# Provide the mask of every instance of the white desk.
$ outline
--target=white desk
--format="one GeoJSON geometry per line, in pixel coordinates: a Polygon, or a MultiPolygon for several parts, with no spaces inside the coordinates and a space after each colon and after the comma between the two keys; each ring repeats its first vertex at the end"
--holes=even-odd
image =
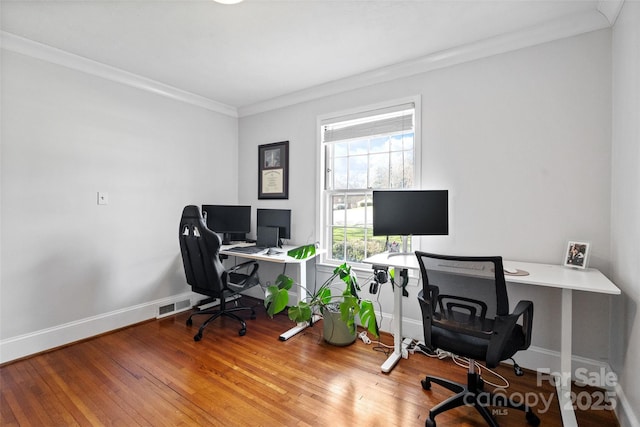
{"type": "MultiPolygon", "coordinates": [[[[572,372],[571,364],[572,350],[572,292],[576,290],[590,292],[610,294],[620,294],[621,292],[612,282],[597,269],[578,270],[556,265],[520,262],[504,260],[503,264],[507,267],[529,272],[529,275],[523,276],[505,274],[506,283],[513,283],[557,288],[562,290],[561,309],[561,346],[560,350],[561,368],[561,378],[556,378],[556,384],[564,427],[578,426],[572,407],[570,391],[572,372]]],[[[394,330],[394,351],[381,368],[383,372],[389,372],[401,358],[402,328],[402,292],[396,289],[394,293],[394,317],[397,317],[394,330]]],[[[393,267],[397,269],[403,269],[420,270],[416,255],[396,255],[389,258],[387,253],[382,253],[368,258],[363,261],[369,264],[393,267]]]]}
{"type": "MultiPolygon", "coordinates": [[[[402,336],[402,320],[403,316],[402,311],[402,289],[394,289],[394,305],[393,309],[395,321],[394,327],[392,332],[394,336],[394,350],[384,363],[381,366],[381,372],[389,373],[401,358],[401,349],[403,337],[402,336]]],[[[395,254],[391,256],[387,253],[382,253],[370,257],[363,260],[364,263],[389,267],[402,270],[419,270],[419,265],[415,254],[405,255],[395,254]]],[[[400,277],[398,274],[396,277],[400,277]]]]}
{"type": "Polygon", "coordinates": [[[572,360],[572,294],[574,290],[610,294],[620,294],[621,292],[606,276],[596,269],[579,270],[561,266],[513,261],[502,261],[506,266],[529,272],[527,276],[504,275],[507,283],[513,283],[558,288],[562,290],[561,303],[561,343],[560,354],[561,378],[556,377],[556,385],[564,427],[577,427],[578,425],[572,405],[571,396],[572,360]]]}
{"type": "MultiPolygon", "coordinates": [[[[306,299],[307,274],[309,273],[308,264],[313,261],[323,251],[316,248],[316,255],[302,259],[298,259],[288,256],[286,252],[299,246],[293,246],[285,245],[277,250],[282,252],[274,255],[241,253],[229,250],[230,248],[238,246],[253,246],[254,244],[237,243],[239,244],[223,245],[219,254],[228,256],[260,261],[283,264],[293,264],[298,265],[300,272],[300,280],[298,290],[298,302],[306,299]]],[[[284,341],[295,335],[308,327],[307,323],[301,323],[280,335],[279,339],[284,341]]]]}

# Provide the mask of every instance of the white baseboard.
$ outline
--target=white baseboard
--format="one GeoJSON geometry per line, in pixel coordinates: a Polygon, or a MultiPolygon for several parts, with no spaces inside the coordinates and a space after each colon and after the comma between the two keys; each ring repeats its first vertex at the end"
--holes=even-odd
{"type": "Polygon", "coordinates": [[[0,340],[0,363],[4,363],[58,347],[144,321],[158,317],[158,308],[170,304],[188,299],[193,303],[202,297],[197,294],[187,292],[182,294],[141,304],[134,306],[75,321],[11,338],[0,340]]]}
{"type": "MultiPolygon", "coordinates": [[[[174,303],[183,302],[188,298],[193,306],[202,296],[191,291],[178,295],[75,321],[27,334],[0,340],[0,363],[4,363],[58,347],[147,320],[159,317],[158,308],[174,303]]],[[[559,372],[560,362],[560,352],[532,346],[527,351],[517,353],[518,365],[532,370],[547,369],[559,372]]],[[[638,418],[619,383],[614,389],[617,398],[616,413],[622,427],[640,426],[638,418]]],[[[599,372],[602,368],[611,373],[611,367],[604,362],[573,356],[572,363],[574,370],[582,367],[591,372],[599,372]]],[[[403,324],[403,336],[419,340],[423,339],[422,323],[416,320],[405,318],[403,324]]],[[[382,319],[380,326],[381,331],[392,331],[393,313],[377,313],[378,319],[382,319]]],[[[393,342],[385,344],[393,345],[393,342]]]]}
{"type": "Polygon", "coordinates": [[[640,426],[640,419],[634,411],[634,409],[629,401],[626,396],[622,387],[618,383],[614,389],[617,401],[617,404],[615,410],[617,417],[621,427],[635,427],[640,426]]]}

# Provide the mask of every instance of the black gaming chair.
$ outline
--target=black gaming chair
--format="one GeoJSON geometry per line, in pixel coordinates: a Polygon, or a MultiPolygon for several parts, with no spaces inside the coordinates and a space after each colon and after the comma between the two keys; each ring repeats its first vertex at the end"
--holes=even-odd
{"type": "Polygon", "coordinates": [[[193,291],[221,301],[218,307],[194,312],[187,320],[187,325],[192,326],[192,317],[198,315],[209,315],[208,319],[201,325],[198,332],[194,337],[194,341],[200,341],[205,327],[212,321],[221,316],[229,317],[237,320],[241,323],[240,336],[246,335],[246,322],[235,313],[242,310],[251,310],[251,320],[256,318],[254,308],[239,306],[236,299],[232,308],[227,308],[226,299],[260,283],[257,274],[259,266],[257,262],[251,261],[237,265],[226,271],[220,259],[221,240],[218,234],[208,229],[197,206],[190,205],[183,209],[179,230],[179,239],[182,257],[187,283],[191,285],[193,291]],[[237,273],[242,269],[246,269],[247,274],[237,273]]]}
{"type": "Polygon", "coordinates": [[[447,410],[466,405],[473,405],[490,426],[498,426],[486,404],[524,411],[527,422],[535,426],[539,425],[539,419],[527,406],[517,404],[505,398],[505,393],[493,394],[484,390],[484,383],[476,367],[476,360],[485,361],[487,367],[494,368],[502,361],[511,358],[517,351],[526,349],[530,346],[533,315],[533,305],[531,301],[520,301],[513,313],[509,314],[509,305],[501,257],[470,257],[439,255],[416,251],[424,287],[418,297],[422,313],[426,351],[434,352],[438,348],[469,359],[469,367],[466,386],[443,378],[428,375],[422,381],[422,388],[429,391],[433,382],[457,393],[430,410],[426,423],[426,427],[435,427],[435,416],[447,410]],[[451,294],[440,294],[443,287],[451,294]],[[522,317],[522,324],[517,323],[522,317]]]}

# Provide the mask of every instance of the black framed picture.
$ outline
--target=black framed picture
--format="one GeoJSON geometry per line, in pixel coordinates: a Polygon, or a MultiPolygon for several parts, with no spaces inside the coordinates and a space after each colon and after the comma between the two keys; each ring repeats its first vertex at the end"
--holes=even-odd
{"type": "Polygon", "coordinates": [[[586,269],[589,253],[590,244],[587,242],[569,241],[565,253],[564,266],[582,269],[586,269]]]}
{"type": "Polygon", "coordinates": [[[258,199],[288,199],[289,150],[289,141],[282,141],[282,142],[260,145],[258,156],[259,163],[258,186],[258,199]]]}

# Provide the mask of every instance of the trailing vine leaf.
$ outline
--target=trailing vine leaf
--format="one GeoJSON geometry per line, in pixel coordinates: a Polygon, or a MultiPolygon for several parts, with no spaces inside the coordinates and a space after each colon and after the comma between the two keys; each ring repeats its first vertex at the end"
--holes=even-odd
{"type": "Polygon", "coordinates": [[[294,284],[294,280],[290,277],[283,274],[279,274],[275,280],[275,284],[279,289],[283,289],[290,290],[294,284]]]}
{"type": "Polygon", "coordinates": [[[374,310],[373,303],[369,300],[363,300],[360,304],[360,310],[359,314],[360,320],[363,326],[370,332],[377,337],[379,336],[379,332],[374,310]]]}
{"type": "Polygon", "coordinates": [[[301,322],[310,321],[312,313],[311,312],[311,307],[305,302],[299,302],[297,306],[293,306],[289,308],[288,315],[289,319],[297,323],[301,322]]]}
{"type": "Polygon", "coordinates": [[[287,252],[287,255],[296,259],[305,259],[316,254],[316,249],[315,244],[309,244],[292,249],[287,252]]]}
{"type": "Polygon", "coordinates": [[[289,298],[287,289],[280,289],[277,285],[269,286],[265,292],[265,297],[264,304],[267,310],[268,315],[272,317],[286,308],[289,298]]]}
{"type": "Polygon", "coordinates": [[[341,319],[345,322],[351,332],[355,332],[355,316],[358,312],[360,308],[357,299],[351,295],[343,295],[343,299],[339,306],[341,315],[341,319]]]}
{"type": "Polygon", "coordinates": [[[323,287],[318,293],[317,298],[324,304],[330,304],[331,302],[332,295],[331,294],[331,289],[327,287],[323,287]]]}

